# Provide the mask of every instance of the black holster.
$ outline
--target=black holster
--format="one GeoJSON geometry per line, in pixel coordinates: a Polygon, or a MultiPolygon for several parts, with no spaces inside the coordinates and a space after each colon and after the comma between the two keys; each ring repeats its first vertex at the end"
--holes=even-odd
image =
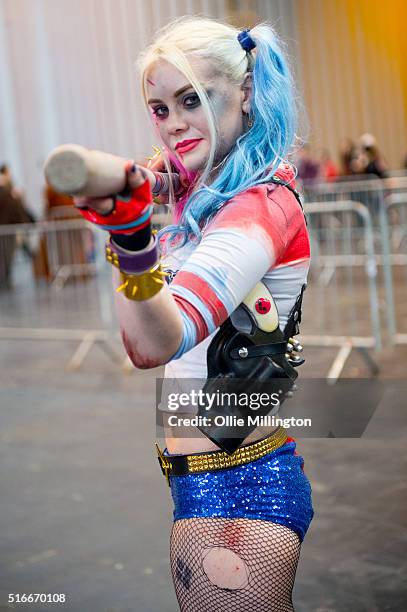
{"type": "MultiPolygon", "coordinates": [[[[241,318],[242,312],[246,318],[245,324],[241,325],[239,320],[231,316],[222,325],[210,343],[207,354],[208,378],[203,388],[204,394],[213,394],[219,397],[223,393],[237,394],[242,393],[248,396],[252,393],[266,393],[277,398],[275,405],[278,409],[293,387],[298,374],[294,366],[299,365],[299,361],[294,361],[287,357],[288,340],[299,333],[299,325],[301,318],[301,307],[304,285],[291,312],[283,332],[279,327],[271,332],[264,332],[257,325],[249,309],[243,305],[239,306],[241,318]]],[[[273,405],[260,406],[254,410],[249,406],[232,401],[227,403],[215,401],[209,410],[207,405],[200,405],[198,415],[207,418],[205,422],[210,423],[199,427],[200,431],[225,452],[231,455],[257,426],[248,416],[264,417],[273,410],[273,405]]]]}

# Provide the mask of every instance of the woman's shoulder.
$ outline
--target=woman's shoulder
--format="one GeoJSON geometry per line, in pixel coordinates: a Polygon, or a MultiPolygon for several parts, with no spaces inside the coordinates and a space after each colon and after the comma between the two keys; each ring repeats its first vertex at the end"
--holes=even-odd
{"type": "Polygon", "coordinates": [[[273,223],[282,230],[297,217],[299,222],[303,220],[303,214],[301,206],[293,191],[295,187],[295,174],[291,165],[283,164],[275,174],[272,181],[251,186],[237,194],[225,203],[208,225],[207,230],[211,231],[219,228],[255,224],[266,225],[273,223]]]}

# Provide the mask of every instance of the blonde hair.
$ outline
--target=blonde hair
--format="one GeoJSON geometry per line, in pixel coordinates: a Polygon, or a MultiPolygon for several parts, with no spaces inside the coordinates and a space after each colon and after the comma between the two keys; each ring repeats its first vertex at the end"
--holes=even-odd
{"type": "MultiPolygon", "coordinates": [[[[211,139],[211,149],[206,166],[200,177],[189,175],[191,188],[175,205],[174,224],[162,229],[159,234],[166,237],[171,250],[182,247],[188,239],[199,241],[206,226],[226,202],[248,188],[270,181],[280,165],[291,152],[296,136],[298,114],[297,109],[298,98],[284,46],[269,23],[260,23],[249,31],[256,48],[249,52],[243,49],[238,39],[239,31],[232,26],[221,22],[199,17],[187,17],[176,20],[158,32],[154,41],[141,55],[138,62],[142,77],[142,88],[146,104],[146,78],[149,67],[158,60],[165,60],[177,68],[188,80],[198,95],[207,118],[211,139]],[[215,75],[224,78],[237,87],[242,87],[247,71],[253,75],[248,127],[237,139],[235,145],[222,160],[215,159],[217,135],[216,117],[207,94],[192,69],[194,58],[206,59],[213,68],[215,75]],[[210,174],[215,161],[218,172],[210,174]],[[209,176],[211,185],[205,184],[209,176]]],[[[177,168],[181,167],[179,160],[164,147],[168,159],[164,161],[169,172],[171,160],[177,168]]],[[[173,192],[170,198],[170,204],[174,203],[173,192]]]]}
{"type": "MultiPolygon", "coordinates": [[[[211,103],[203,87],[194,73],[188,58],[193,57],[206,59],[211,62],[215,72],[222,75],[231,82],[237,85],[242,83],[246,72],[252,70],[254,59],[253,55],[245,52],[237,39],[238,30],[231,25],[201,17],[182,17],[170,23],[158,31],[154,40],[150,46],[140,54],[137,63],[142,79],[142,91],[145,103],[148,108],[146,89],[147,73],[149,68],[157,61],[161,59],[167,61],[178,69],[189,81],[199,97],[205,114],[207,118],[211,139],[211,146],[207,164],[200,178],[196,188],[205,183],[212,169],[215,157],[218,133],[215,117],[211,103]]],[[[163,157],[168,169],[170,163],[163,157]]]]}

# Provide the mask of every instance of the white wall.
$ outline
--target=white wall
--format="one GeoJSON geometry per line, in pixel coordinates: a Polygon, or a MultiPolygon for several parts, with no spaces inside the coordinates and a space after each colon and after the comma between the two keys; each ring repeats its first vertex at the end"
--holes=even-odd
{"type": "Polygon", "coordinates": [[[186,14],[200,14],[220,18],[231,18],[245,25],[252,25],[248,20],[270,18],[287,38],[293,39],[292,18],[292,0],[260,0],[245,2],[222,0],[0,0],[0,161],[9,161],[17,184],[25,189],[29,205],[36,213],[41,210],[41,193],[43,185],[42,166],[49,151],[58,144],[72,142],[126,156],[135,157],[150,153],[153,142],[146,114],[142,106],[134,60],[156,29],[175,17],[186,14]]]}
{"type": "Polygon", "coordinates": [[[37,211],[41,208],[42,168],[44,160],[51,149],[64,142],[73,142],[131,157],[150,152],[152,143],[139,93],[139,87],[134,61],[141,49],[145,46],[154,30],[177,15],[196,12],[216,16],[223,16],[223,2],[181,2],[133,0],[0,0],[0,86],[0,159],[10,162],[17,183],[25,188],[30,206],[37,211]]]}

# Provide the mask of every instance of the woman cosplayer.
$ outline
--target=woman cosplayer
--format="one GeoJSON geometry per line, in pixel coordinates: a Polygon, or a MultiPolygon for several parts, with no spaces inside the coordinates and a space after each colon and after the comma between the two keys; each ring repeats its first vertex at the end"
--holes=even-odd
{"type": "MultiPolygon", "coordinates": [[[[127,163],[128,192],[109,199],[76,200],[84,216],[111,233],[106,256],[112,264],[119,320],[126,349],[136,368],[152,368],[166,363],[165,378],[181,380],[192,378],[218,382],[233,379],[283,381],[276,388],[282,399],[295,380],[298,343],[291,337],[298,332],[302,294],[309,266],[309,242],[304,216],[294,188],[294,171],[286,161],[295,137],[296,120],[293,81],[275,33],[266,23],[241,33],[232,26],[205,19],[183,18],[164,28],[140,59],[143,92],[163,149],[159,156],[144,166],[127,163]],[[152,170],[159,168],[178,174],[182,181],[174,181],[169,201],[174,222],[157,235],[151,232],[152,193],[159,193],[165,174],[158,180],[152,170]]],[[[296,444],[281,427],[250,427],[230,437],[217,418],[216,423],[201,425],[193,437],[181,437],[175,427],[166,431],[167,450],[159,452],[159,462],[170,483],[175,506],[171,542],[171,569],[180,609],[185,612],[293,611],[292,592],[301,544],[313,515],[310,484],[303,471],[304,460],[295,452],[296,444]]],[[[229,416],[246,416],[244,407],[224,407],[229,416]]],[[[205,412],[214,417],[223,413],[219,406],[205,412]]],[[[192,413],[195,408],[186,406],[181,412],[192,413]]]]}

